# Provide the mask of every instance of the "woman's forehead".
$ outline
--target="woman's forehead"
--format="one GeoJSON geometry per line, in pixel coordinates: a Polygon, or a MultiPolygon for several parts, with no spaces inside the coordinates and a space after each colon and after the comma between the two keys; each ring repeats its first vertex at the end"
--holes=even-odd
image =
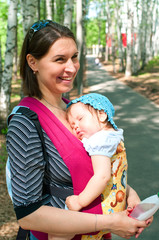
{"type": "Polygon", "coordinates": [[[73,53],[78,51],[77,48],[77,46],[75,42],[72,38],[64,37],[65,38],[60,38],[54,42],[50,49],[51,50],[55,53],[54,54],[60,55],[64,55],[66,53],[73,53]]]}

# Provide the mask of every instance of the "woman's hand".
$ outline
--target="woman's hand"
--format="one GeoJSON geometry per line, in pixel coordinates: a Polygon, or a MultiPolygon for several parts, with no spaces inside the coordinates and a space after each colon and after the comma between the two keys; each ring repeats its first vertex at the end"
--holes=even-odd
{"type": "MultiPolygon", "coordinates": [[[[153,217],[150,218],[145,221],[146,223],[147,227],[152,223],[153,219],[153,217]]],[[[144,229],[145,228],[140,228],[136,234],[135,237],[138,238],[140,234],[141,234],[144,229]]],[[[131,208],[127,208],[127,213],[128,217],[129,215],[132,211],[132,209],[131,208]]]]}
{"type": "Polygon", "coordinates": [[[147,225],[145,221],[139,221],[131,218],[127,216],[127,212],[125,209],[125,211],[117,213],[114,213],[108,216],[112,217],[112,220],[109,221],[110,225],[110,232],[119,236],[123,238],[128,239],[133,236],[135,235],[136,238],[140,235],[143,229],[147,227],[147,225]]]}
{"type": "Polygon", "coordinates": [[[83,208],[82,207],[79,203],[79,199],[78,195],[71,195],[73,196],[69,196],[66,198],[66,202],[65,202],[69,210],[78,211],[79,211],[83,208]]]}
{"type": "MultiPolygon", "coordinates": [[[[136,205],[140,203],[141,200],[140,199],[138,195],[134,189],[132,189],[128,184],[127,187],[127,214],[129,214],[136,205]]],[[[150,218],[145,221],[147,228],[150,224],[151,226],[152,220],[153,222],[153,217],[150,218]]],[[[135,235],[136,238],[138,238],[140,234],[141,234],[144,229],[145,228],[139,228],[137,233],[135,235]]]]}

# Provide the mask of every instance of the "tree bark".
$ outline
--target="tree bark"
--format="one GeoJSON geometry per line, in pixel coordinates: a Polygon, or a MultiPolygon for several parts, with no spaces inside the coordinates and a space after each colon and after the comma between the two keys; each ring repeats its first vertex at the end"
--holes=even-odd
{"type": "Polygon", "coordinates": [[[78,45],[79,55],[80,68],[78,73],[77,76],[77,82],[78,94],[82,94],[83,90],[83,23],[82,21],[83,17],[82,0],[78,0],[76,3],[76,25],[76,36],[78,45]]]}
{"type": "Polygon", "coordinates": [[[131,5],[130,1],[132,0],[129,0],[127,3],[127,13],[128,17],[127,22],[127,44],[126,59],[126,67],[125,76],[131,76],[132,74],[132,63],[131,59],[132,61],[131,56],[131,38],[132,34],[131,29],[131,21],[132,23],[131,17],[132,19],[131,12],[131,5]]]}
{"type": "Polygon", "coordinates": [[[35,17],[37,12],[38,6],[38,0],[33,0],[35,1],[29,0],[21,0],[22,15],[23,17],[23,28],[24,36],[25,36],[29,28],[34,22],[35,17]]]}
{"type": "Polygon", "coordinates": [[[51,20],[52,18],[52,0],[46,0],[46,13],[47,17],[46,18],[51,20]]]}
{"type": "Polygon", "coordinates": [[[118,41],[119,57],[119,62],[120,66],[119,69],[120,71],[124,71],[124,58],[123,49],[122,38],[121,29],[122,25],[121,18],[122,13],[121,12],[121,8],[119,0],[115,0],[116,7],[115,10],[116,23],[117,29],[117,37],[118,41]]]}
{"type": "Polygon", "coordinates": [[[1,38],[0,40],[0,88],[1,90],[1,86],[2,84],[1,85],[2,79],[2,59],[1,46],[1,38]]]}
{"type": "Polygon", "coordinates": [[[68,27],[69,28],[71,28],[72,19],[72,15],[73,5],[74,0],[66,0],[64,10],[64,25],[68,27]]]}
{"type": "Polygon", "coordinates": [[[18,0],[11,0],[10,2],[8,16],[7,36],[6,47],[5,57],[4,70],[2,75],[2,79],[0,97],[0,106],[2,117],[6,119],[7,116],[10,110],[10,104],[11,90],[11,86],[13,67],[13,60],[14,52],[16,44],[16,40],[17,16],[17,12],[18,0]]]}

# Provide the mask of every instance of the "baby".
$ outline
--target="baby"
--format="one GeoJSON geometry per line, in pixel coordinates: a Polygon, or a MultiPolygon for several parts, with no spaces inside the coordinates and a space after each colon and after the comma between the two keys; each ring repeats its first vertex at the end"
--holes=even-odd
{"type": "MultiPolygon", "coordinates": [[[[78,195],[74,195],[67,197],[66,202],[67,207],[71,210],[78,211],[92,203],[101,194],[101,202],[103,214],[111,214],[111,213],[124,210],[126,206],[126,181],[127,163],[126,154],[124,146],[123,130],[117,128],[113,118],[115,112],[112,103],[105,96],[95,93],[91,93],[72,100],[67,107],[67,118],[73,131],[73,133],[78,139],[82,141],[84,147],[90,156],[91,158],[94,175],[89,177],[90,179],[82,192],[78,195]]],[[[96,235],[91,236],[87,235],[82,235],[82,240],[87,239],[110,239],[111,235],[105,233],[105,232],[101,232],[96,235]]],[[[64,240],[69,238],[60,238],[64,240]]],[[[89,175],[89,168],[88,173],[89,175]]]]}

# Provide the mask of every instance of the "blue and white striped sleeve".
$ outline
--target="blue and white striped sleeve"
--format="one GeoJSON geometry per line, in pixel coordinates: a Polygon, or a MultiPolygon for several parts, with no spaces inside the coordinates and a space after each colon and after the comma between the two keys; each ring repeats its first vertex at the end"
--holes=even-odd
{"type": "Polygon", "coordinates": [[[45,168],[45,164],[40,140],[36,129],[32,121],[31,121],[26,117],[22,115],[14,115],[11,120],[9,126],[7,136],[7,149],[10,160],[11,172],[12,193],[14,208],[18,219],[19,219],[29,214],[37,209],[42,205],[44,200],[42,195],[43,187],[43,181],[45,168]]]}

